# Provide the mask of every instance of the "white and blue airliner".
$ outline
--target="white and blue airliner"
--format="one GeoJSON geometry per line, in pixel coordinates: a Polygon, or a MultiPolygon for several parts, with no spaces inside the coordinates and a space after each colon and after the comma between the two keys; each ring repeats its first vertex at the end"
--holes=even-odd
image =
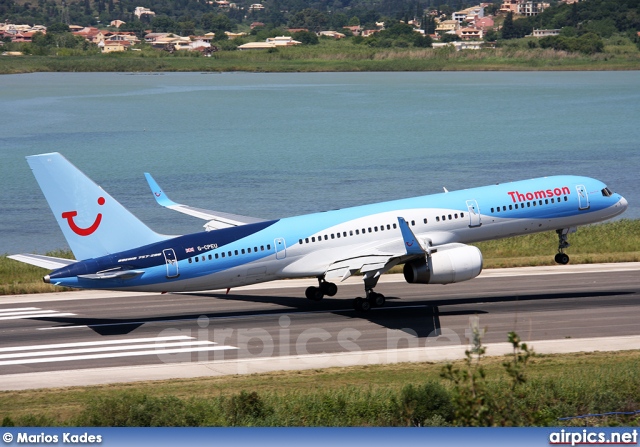
{"type": "Polygon", "coordinates": [[[27,157],[28,162],[76,258],[72,260],[32,254],[13,255],[9,258],[54,270],[43,278],[46,283],[74,288],[156,292],[179,292],[224,289],[285,278],[317,277],[318,285],[306,289],[306,297],[312,301],[337,294],[336,281],[343,281],[355,273],[361,273],[366,297],[355,299],[355,308],[362,311],[385,304],[385,296],[373,291],[381,275],[396,265],[404,264],[404,277],[409,284],[446,284],[470,280],[481,273],[483,262],[481,251],[468,243],[552,230],[557,231],[559,242],[555,261],[562,264],[569,262],[567,236],[579,226],[611,219],[627,210],[627,200],[596,179],[578,176],[553,176],[397,200],[274,220],[266,220],[188,207],[171,201],[149,174],[144,174],[159,205],[206,220],[205,231],[181,236],[161,235],[151,230],[58,152],[27,157]]]}

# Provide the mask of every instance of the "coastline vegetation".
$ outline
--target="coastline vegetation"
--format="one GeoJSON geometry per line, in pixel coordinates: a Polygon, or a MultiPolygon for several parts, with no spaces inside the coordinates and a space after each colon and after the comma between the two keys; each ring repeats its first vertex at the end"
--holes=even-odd
{"type": "MultiPolygon", "coordinates": [[[[621,219],[617,221],[582,227],[569,237],[571,246],[568,250],[573,264],[582,264],[620,262],[640,262],[640,220],[621,219]]],[[[557,235],[553,232],[540,233],[484,242],[474,244],[483,252],[484,268],[500,268],[530,266],[555,265],[553,257],[557,250],[557,235]]],[[[11,260],[5,255],[0,256],[0,295],[6,295],[53,292],[68,290],[43,283],[42,277],[47,274],[48,270],[11,260]]],[[[73,258],[73,254],[67,250],[59,250],[46,254],[50,256],[73,258]]],[[[397,274],[403,270],[398,267],[390,271],[397,274]]]]}
{"type": "Polygon", "coordinates": [[[12,74],[42,72],[126,72],[135,73],[158,72],[338,72],[381,71],[477,71],[636,70],[640,70],[640,51],[632,42],[605,45],[603,52],[589,54],[549,48],[528,48],[526,39],[496,48],[456,51],[452,47],[438,48],[382,48],[354,44],[348,41],[321,39],[319,44],[254,51],[220,51],[207,58],[198,52],[176,52],[172,54],[150,48],[135,52],[101,54],[95,53],[85,54],[82,50],[61,49],[54,55],[3,56],[0,66],[0,74],[12,74]]]}

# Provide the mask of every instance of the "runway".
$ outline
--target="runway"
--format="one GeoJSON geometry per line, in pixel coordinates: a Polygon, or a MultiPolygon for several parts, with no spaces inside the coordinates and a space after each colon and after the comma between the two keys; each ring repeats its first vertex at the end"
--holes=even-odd
{"type": "Polygon", "coordinates": [[[364,314],[353,311],[353,298],[364,293],[360,279],[352,278],[340,285],[337,296],[315,303],[304,298],[304,289],[316,280],[281,281],[226,291],[183,294],[157,294],[98,292],[71,292],[51,294],[0,297],[0,389],[48,387],[276,370],[404,361],[442,360],[460,357],[469,344],[470,322],[485,330],[484,339],[490,355],[505,352],[508,331],[515,331],[538,352],[561,352],[591,350],[640,349],[640,263],[627,263],[535,268],[488,270],[472,281],[444,286],[407,285],[400,275],[384,275],[376,289],[387,297],[387,305],[364,314]]]}

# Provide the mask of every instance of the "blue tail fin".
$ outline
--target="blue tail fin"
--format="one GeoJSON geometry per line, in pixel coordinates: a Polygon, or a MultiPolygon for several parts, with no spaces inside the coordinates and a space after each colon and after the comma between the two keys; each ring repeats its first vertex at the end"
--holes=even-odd
{"type": "Polygon", "coordinates": [[[51,153],[26,157],[28,162],[39,185],[71,249],[78,260],[93,258],[164,240],[170,237],[155,233],[59,153],[51,153]]]}

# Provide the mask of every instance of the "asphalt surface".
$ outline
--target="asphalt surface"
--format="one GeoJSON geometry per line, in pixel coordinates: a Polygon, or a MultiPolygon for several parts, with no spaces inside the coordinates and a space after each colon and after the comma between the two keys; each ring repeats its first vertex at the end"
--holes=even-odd
{"type": "Polygon", "coordinates": [[[335,297],[313,302],[304,298],[304,288],[317,283],[313,280],[283,281],[233,290],[183,294],[155,294],[100,292],[72,292],[52,294],[0,297],[0,376],[15,379],[32,373],[94,370],[107,368],[136,367],[136,374],[145,376],[143,366],[210,364],[259,359],[331,357],[347,353],[394,352],[409,348],[444,349],[469,345],[470,325],[476,324],[484,333],[484,343],[506,342],[508,331],[516,331],[524,341],[563,340],[640,336],[640,263],[494,270],[484,272],[479,278],[459,284],[429,286],[406,284],[400,275],[385,275],[375,290],[387,296],[386,306],[363,314],[353,310],[353,298],[363,295],[363,285],[357,277],[341,284],[335,297]]]}

